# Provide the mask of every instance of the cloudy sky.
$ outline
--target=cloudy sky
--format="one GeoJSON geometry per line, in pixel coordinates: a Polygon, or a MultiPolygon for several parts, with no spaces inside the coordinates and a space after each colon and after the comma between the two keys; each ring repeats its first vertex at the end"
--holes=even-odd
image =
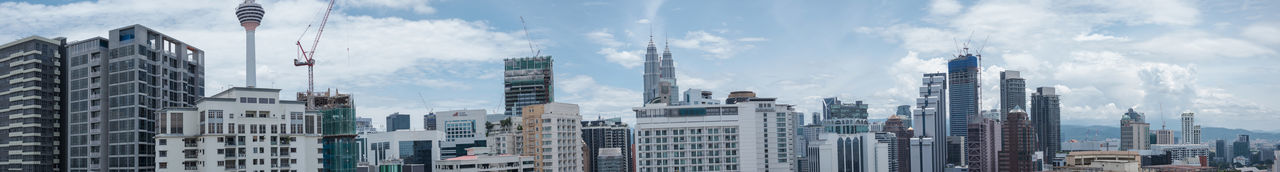
{"type": "MultiPolygon", "coordinates": [[[[680,88],[701,88],[714,91],[722,99],[729,91],[750,90],[811,112],[820,110],[820,97],[836,96],[846,100],[862,100],[872,105],[872,118],[885,118],[896,105],[913,104],[921,73],[945,71],[944,64],[967,39],[983,53],[982,108],[991,110],[998,104],[996,82],[1000,70],[1021,70],[1030,87],[1056,87],[1062,96],[1064,125],[1116,125],[1123,111],[1131,107],[1146,113],[1154,128],[1165,118],[1177,130],[1177,113],[1195,112],[1202,126],[1280,131],[1272,122],[1280,121],[1280,93],[1280,54],[1280,1],[1186,1],[1164,0],[1124,1],[1087,0],[1061,1],[815,1],[474,1],[338,0],[317,52],[317,88],[331,88],[356,95],[359,116],[375,118],[379,127],[385,115],[395,112],[414,114],[414,128],[421,127],[420,115],[432,110],[485,109],[496,114],[501,107],[501,59],[533,55],[528,43],[555,59],[556,101],[580,104],[585,118],[631,117],[630,107],[639,105],[644,47],[652,35],[660,46],[669,45],[676,61],[680,88]],[[521,15],[528,21],[528,36],[521,27],[521,15]]],[[[207,95],[244,83],[244,35],[233,13],[238,1],[221,0],[165,1],[118,0],[82,1],[57,0],[28,2],[0,1],[0,42],[36,35],[77,40],[106,35],[108,30],[134,24],[145,25],[207,51],[207,95]]],[[[306,69],[290,65],[297,54],[296,42],[309,24],[317,24],[326,2],[314,0],[260,0],[268,12],[257,34],[259,85],[294,92],[306,89],[306,69]]]]}

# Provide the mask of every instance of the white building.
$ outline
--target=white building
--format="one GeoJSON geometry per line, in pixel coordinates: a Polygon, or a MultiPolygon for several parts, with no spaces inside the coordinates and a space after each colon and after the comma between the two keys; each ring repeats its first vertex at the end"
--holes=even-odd
{"type": "MultiPolygon", "coordinates": [[[[885,142],[881,142],[876,139],[876,133],[839,134],[829,133],[823,133],[819,139],[809,144],[814,151],[809,152],[810,160],[818,160],[817,167],[817,171],[827,172],[846,171],[890,171],[890,144],[885,142]]],[[[893,135],[890,133],[880,133],[893,135]]]]}
{"type": "Polygon", "coordinates": [[[522,121],[521,117],[516,116],[495,122],[491,128],[487,130],[486,139],[486,144],[492,153],[499,154],[521,154],[522,142],[523,142],[522,131],[520,125],[522,121]]]}
{"type": "Polygon", "coordinates": [[[584,142],[581,136],[581,118],[578,105],[574,104],[558,103],[551,103],[525,106],[522,110],[522,118],[523,156],[533,156],[537,162],[535,166],[545,172],[578,172],[583,171],[583,148],[584,142]]]}
{"type": "Polygon", "coordinates": [[[157,171],[208,171],[253,170],[317,171],[321,169],[321,131],[320,118],[316,112],[305,112],[305,103],[297,101],[279,100],[280,89],[235,87],[209,97],[197,100],[196,107],[167,108],[156,115],[156,159],[157,171]]]}
{"type": "Polygon", "coordinates": [[[468,149],[468,153],[472,153],[472,155],[463,156],[436,161],[433,167],[435,172],[530,172],[537,171],[535,165],[537,162],[533,156],[522,156],[506,154],[494,154],[485,150],[485,146],[468,149]]]}
{"type": "Polygon", "coordinates": [[[435,121],[437,129],[445,133],[445,139],[441,146],[442,150],[441,154],[444,159],[467,155],[466,149],[473,147],[486,147],[486,114],[485,110],[456,110],[450,111],[437,112],[435,121]]]}
{"type": "Polygon", "coordinates": [[[1174,165],[1199,165],[1198,157],[1203,156],[1208,157],[1212,149],[1210,145],[1194,144],[1151,144],[1151,150],[1161,154],[1167,151],[1174,165]]]}
{"type": "Polygon", "coordinates": [[[794,160],[792,142],[795,136],[792,131],[788,131],[793,124],[790,115],[796,114],[792,105],[775,104],[775,98],[749,98],[736,104],[671,106],[656,104],[632,108],[636,113],[637,142],[636,143],[638,172],[679,171],[792,171],[794,160]]]}
{"type": "Polygon", "coordinates": [[[390,164],[389,162],[402,165],[415,164],[431,167],[433,162],[440,159],[442,150],[440,146],[445,137],[442,131],[436,130],[425,131],[423,130],[398,130],[389,132],[377,132],[360,134],[356,139],[359,144],[361,149],[360,164],[366,164],[374,167],[390,164]]]}
{"type": "Polygon", "coordinates": [[[689,105],[710,104],[720,104],[720,100],[717,100],[712,97],[713,92],[700,89],[694,89],[690,88],[692,89],[687,89],[684,93],[682,101],[685,104],[689,105]]]}
{"type": "Polygon", "coordinates": [[[922,86],[919,88],[920,98],[917,98],[917,109],[913,112],[912,119],[913,133],[914,137],[910,139],[911,162],[910,167],[913,172],[924,172],[943,171],[947,153],[945,139],[946,128],[944,128],[946,121],[946,92],[947,88],[946,79],[946,73],[928,73],[923,75],[922,82],[922,86]]]}
{"type": "Polygon", "coordinates": [[[1187,112],[1181,115],[1182,123],[1182,144],[1200,144],[1201,140],[1201,133],[1200,126],[1194,124],[1194,113],[1187,112]]]}

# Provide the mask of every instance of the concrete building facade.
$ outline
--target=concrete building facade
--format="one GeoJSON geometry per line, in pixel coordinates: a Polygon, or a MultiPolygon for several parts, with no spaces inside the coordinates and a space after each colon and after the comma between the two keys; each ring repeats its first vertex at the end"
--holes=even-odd
{"type": "Polygon", "coordinates": [[[487,147],[486,138],[487,131],[485,126],[486,118],[485,110],[456,110],[452,111],[445,111],[437,113],[435,122],[438,130],[445,133],[445,138],[440,146],[442,150],[440,155],[445,159],[468,155],[466,151],[468,148],[479,147],[487,147]]]}
{"type": "Polygon", "coordinates": [[[890,133],[870,133],[844,134],[824,133],[820,137],[810,148],[815,148],[811,155],[810,161],[816,160],[816,163],[810,162],[810,166],[815,166],[816,171],[831,172],[891,171],[890,151],[890,143],[880,142],[876,139],[877,135],[893,135],[890,133]]]}
{"type": "Polygon", "coordinates": [[[1201,140],[1201,133],[1199,125],[1195,125],[1194,118],[1194,113],[1187,112],[1181,115],[1182,127],[1182,144],[1200,144],[1201,140]]]}
{"type": "Polygon", "coordinates": [[[789,129],[792,124],[790,115],[797,114],[792,105],[776,104],[775,98],[759,98],[750,95],[741,101],[736,101],[732,104],[672,106],[657,104],[633,108],[636,113],[637,161],[638,171],[645,172],[673,171],[795,171],[794,147],[789,145],[796,136],[789,129]]]}
{"type": "MultiPolygon", "coordinates": [[[[68,119],[66,106],[68,89],[62,84],[67,82],[67,68],[61,67],[68,63],[68,51],[66,38],[55,38],[51,39],[37,36],[33,36],[0,45],[0,82],[0,93],[0,99],[8,101],[0,101],[0,107],[6,107],[0,113],[0,124],[7,124],[0,128],[0,133],[8,133],[5,137],[0,138],[0,152],[7,152],[0,156],[0,169],[23,171],[65,171],[67,163],[67,135],[68,119]]],[[[74,119],[78,124],[88,120],[82,115],[74,119]]],[[[83,47],[83,45],[73,50],[97,49],[97,46],[83,47]]],[[[87,153],[78,148],[78,155],[87,153]]],[[[76,59],[87,59],[84,55],[76,59]]],[[[75,73],[79,76],[87,73],[75,73]]]]}
{"type": "Polygon", "coordinates": [[[522,133],[523,140],[522,156],[534,156],[536,162],[535,167],[545,172],[579,172],[584,171],[583,164],[583,146],[581,118],[578,105],[574,104],[554,103],[531,105],[522,108],[523,121],[521,125],[525,128],[522,133]]]}
{"type": "Polygon", "coordinates": [[[606,156],[600,151],[608,149],[617,149],[618,157],[622,158],[621,164],[611,164],[611,166],[617,166],[624,171],[634,171],[634,157],[631,149],[633,141],[630,127],[619,118],[606,120],[582,121],[582,137],[586,151],[583,157],[587,158],[584,162],[584,166],[591,172],[599,172],[603,169],[616,169],[614,168],[602,168],[600,164],[609,163],[599,158],[604,157],[608,157],[613,158],[613,156],[606,156]]]}
{"type": "Polygon", "coordinates": [[[913,138],[910,139],[911,163],[910,169],[914,172],[943,171],[946,160],[947,151],[945,147],[946,125],[947,120],[946,116],[947,112],[947,91],[948,85],[946,73],[928,73],[923,75],[922,81],[922,85],[919,90],[920,96],[916,101],[916,108],[912,116],[912,120],[913,138]]]}
{"type": "Polygon", "coordinates": [[[1148,138],[1149,129],[1149,124],[1145,122],[1145,116],[1141,113],[1136,112],[1135,110],[1131,108],[1122,116],[1121,123],[1121,143],[1120,150],[1145,150],[1149,149],[1150,141],[1148,138]]]}
{"type": "Polygon", "coordinates": [[[403,165],[414,164],[426,167],[433,167],[436,160],[442,159],[441,149],[440,144],[444,142],[445,136],[444,132],[440,131],[408,130],[399,130],[399,131],[368,133],[359,135],[357,139],[360,144],[360,164],[366,164],[375,167],[394,164],[403,165]]]}
{"type": "Polygon", "coordinates": [[[68,132],[68,171],[146,171],[155,170],[156,155],[155,128],[147,126],[159,123],[155,118],[156,112],[165,107],[194,107],[197,98],[204,95],[204,51],[177,39],[140,25],[132,25],[111,30],[106,38],[100,37],[69,43],[72,50],[68,52],[67,105],[69,117],[68,132]]]}
{"type": "Polygon", "coordinates": [[[323,169],[321,161],[321,143],[322,133],[320,114],[314,111],[306,111],[306,102],[279,100],[280,89],[235,87],[209,97],[200,99],[195,107],[172,107],[159,111],[155,114],[157,134],[154,138],[156,147],[156,171],[204,171],[259,170],[317,171],[323,169]]]}

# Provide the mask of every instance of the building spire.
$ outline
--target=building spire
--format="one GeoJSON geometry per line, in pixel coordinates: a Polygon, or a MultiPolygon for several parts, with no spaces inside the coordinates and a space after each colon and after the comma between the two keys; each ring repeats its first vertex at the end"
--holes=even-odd
{"type": "Polygon", "coordinates": [[[669,46],[669,38],[667,34],[665,32],[664,34],[664,53],[668,54],[670,53],[669,46]]]}

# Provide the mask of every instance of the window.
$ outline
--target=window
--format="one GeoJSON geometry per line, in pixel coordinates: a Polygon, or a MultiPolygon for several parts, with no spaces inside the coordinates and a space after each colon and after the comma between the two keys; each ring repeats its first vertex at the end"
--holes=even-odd
{"type": "Polygon", "coordinates": [[[158,151],[158,155],[156,156],[161,157],[167,157],[167,151],[158,151]]]}

